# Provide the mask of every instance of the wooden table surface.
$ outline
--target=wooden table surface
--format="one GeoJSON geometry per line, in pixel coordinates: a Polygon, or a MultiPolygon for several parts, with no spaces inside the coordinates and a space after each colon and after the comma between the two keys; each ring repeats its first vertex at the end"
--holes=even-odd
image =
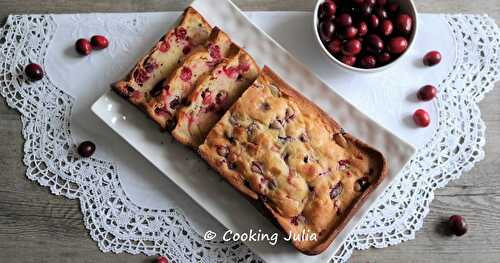
{"type": "MultiPolygon", "coordinates": [[[[486,158],[458,180],[450,183],[446,188],[436,191],[430,214],[426,217],[424,227],[417,234],[415,239],[393,247],[382,249],[370,249],[366,251],[356,251],[351,259],[351,262],[486,262],[500,262],[500,106],[500,83],[495,89],[487,95],[480,105],[483,119],[487,125],[486,158]],[[459,239],[441,235],[439,229],[441,222],[452,214],[460,214],[465,216],[470,226],[469,233],[459,239]]],[[[91,239],[84,227],[78,201],[51,195],[48,189],[30,181],[25,176],[25,168],[22,162],[24,141],[21,135],[21,124],[18,112],[7,107],[3,98],[0,101],[0,262],[150,262],[151,258],[140,255],[102,253],[91,239]]],[[[157,11],[180,10],[190,1],[182,0],[72,0],[0,0],[0,17],[3,24],[8,15],[14,13],[55,13],[109,11],[117,12],[132,11],[157,11]]],[[[415,0],[420,12],[451,13],[486,13],[498,21],[500,17],[500,0],[415,0]]],[[[311,11],[315,1],[311,0],[235,0],[236,4],[245,10],[266,10],[287,11],[292,10],[311,11]]]]}

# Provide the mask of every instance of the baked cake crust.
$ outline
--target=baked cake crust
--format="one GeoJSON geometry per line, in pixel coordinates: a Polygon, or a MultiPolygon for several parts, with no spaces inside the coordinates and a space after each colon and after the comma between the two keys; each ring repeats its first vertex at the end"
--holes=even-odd
{"type": "Polygon", "coordinates": [[[187,101],[188,106],[183,107],[178,111],[177,124],[172,134],[178,141],[191,147],[196,148],[203,142],[207,134],[222,116],[225,112],[257,78],[259,71],[257,64],[249,54],[244,50],[237,47],[238,52],[227,59],[226,59],[209,74],[200,80],[199,84],[190,95],[187,101]]]}
{"type": "Polygon", "coordinates": [[[176,69],[186,55],[195,47],[206,42],[212,29],[208,23],[195,9],[188,7],[184,12],[179,24],[174,28],[165,34],[149,52],[141,58],[127,76],[122,80],[116,82],[111,85],[113,89],[120,95],[126,98],[132,103],[142,108],[144,108],[146,102],[150,96],[149,93],[157,83],[169,76],[174,69],[176,69]]]}
{"type": "Polygon", "coordinates": [[[181,64],[171,74],[166,80],[156,86],[150,93],[151,97],[145,105],[146,111],[150,117],[164,129],[168,128],[170,122],[175,122],[176,112],[184,103],[189,94],[190,94],[197,84],[199,79],[210,73],[223,59],[238,51],[238,47],[233,45],[229,37],[219,28],[215,27],[212,31],[209,38],[205,44],[199,46],[189,54],[181,64]]]}
{"type": "Polygon", "coordinates": [[[387,162],[381,153],[342,130],[340,126],[322,110],[289,86],[266,66],[256,81],[226,113],[210,132],[205,141],[199,148],[200,155],[232,185],[248,197],[262,203],[267,210],[265,214],[278,224],[285,234],[316,234],[318,240],[293,240],[293,245],[300,251],[309,255],[319,254],[325,250],[387,174],[387,162]]]}

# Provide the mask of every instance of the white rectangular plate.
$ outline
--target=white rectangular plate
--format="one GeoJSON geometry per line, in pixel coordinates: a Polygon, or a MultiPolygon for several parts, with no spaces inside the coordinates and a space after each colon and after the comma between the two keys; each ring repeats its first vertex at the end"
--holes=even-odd
{"type": "MultiPolygon", "coordinates": [[[[316,256],[306,256],[298,252],[287,242],[280,240],[274,247],[267,241],[245,243],[266,262],[327,262],[334,254],[348,235],[355,227],[383,191],[396,177],[415,151],[412,146],[386,130],[361,112],[342,97],[333,91],[313,73],[295,59],[275,41],[249,21],[241,11],[231,2],[216,0],[197,0],[191,4],[197,10],[212,24],[227,32],[234,42],[245,48],[255,59],[260,66],[268,65],[291,85],[317,104],[341,124],[351,134],[378,148],[388,158],[390,174],[365,203],[325,252],[316,256]]],[[[228,184],[227,184],[198,157],[196,153],[170,139],[163,144],[166,134],[159,134],[157,129],[146,116],[119,96],[110,91],[99,98],[92,106],[92,111],[148,160],[189,195],[202,207],[226,227],[237,233],[248,233],[250,229],[270,233],[280,232],[266,218],[259,214],[255,208],[228,184]]]]}

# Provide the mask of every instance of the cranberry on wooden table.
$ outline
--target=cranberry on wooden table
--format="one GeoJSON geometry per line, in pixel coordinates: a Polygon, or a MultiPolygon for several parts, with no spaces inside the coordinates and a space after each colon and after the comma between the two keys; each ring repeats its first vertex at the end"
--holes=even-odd
{"type": "Polygon", "coordinates": [[[96,147],[94,143],[90,141],[84,141],[79,145],[77,150],[79,155],[83,157],[89,157],[93,155],[95,151],[96,147]]]}
{"type": "Polygon", "coordinates": [[[169,263],[169,262],[166,257],[162,256],[158,257],[157,256],[155,263],[169,263]]]}
{"type": "Polygon", "coordinates": [[[78,39],[75,44],[75,48],[77,52],[81,55],[85,56],[90,54],[92,51],[92,46],[89,40],[85,39],[81,38],[83,39],[78,39]]]}
{"type": "Polygon", "coordinates": [[[430,51],[424,56],[423,61],[424,65],[431,66],[433,66],[438,64],[441,62],[442,56],[440,52],[438,51],[430,51]]]}
{"type": "Polygon", "coordinates": [[[427,101],[429,101],[436,97],[437,93],[437,88],[432,85],[425,85],[418,91],[417,96],[420,100],[427,101]]]}
{"type": "Polygon", "coordinates": [[[42,68],[39,64],[33,63],[29,63],[25,68],[25,73],[28,78],[33,81],[37,81],[42,79],[44,75],[44,73],[42,68]]]}
{"type": "Polygon", "coordinates": [[[458,215],[454,215],[450,217],[448,221],[449,226],[452,233],[457,236],[461,236],[464,235],[467,231],[467,224],[465,220],[462,216],[458,215]]]}
{"type": "Polygon", "coordinates": [[[416,124],[417,125],[421,127],[426,127],[430,124],[431,120],[430,121],[430,116],[427,111],[426,111],[422,109],[417,109],[413,115],[413,119],[416,124]]]}
{"type": "Polygon", "coordinates": [[[99,35],[94,35],[93,37],[92,35],[91,41],[90,39],[91,44],[94,49],[103,49],[108,47],[109,46],[109,42],[107,38],[105,36],[99,35]]]}

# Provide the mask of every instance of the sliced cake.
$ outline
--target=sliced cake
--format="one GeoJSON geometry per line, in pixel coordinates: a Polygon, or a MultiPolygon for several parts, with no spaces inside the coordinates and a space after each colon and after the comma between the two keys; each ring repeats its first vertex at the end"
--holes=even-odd
{"type": "Polygon", "coordinates": [[[231,53],[237,53],[238,47],[232,44],[230,38],[222,31],[218,28],[214,28],[206,44],[194,50],[187,56],[182,64],[176,69],[172,73],[165,81],[155,86],[150,93],[151,97],[148,101],[145,109],[150,117],[164,129],[171,125],[168,124],[175,118],[176,112],[194,88],[200,78],[209,73],[226,57],[231,53]]]}
{"type": "Polygon", "coordinates": [[[248,55],[242,48],[237,53],[220,64],[208,75],[203,78],[195,89],[190,95],[188,99],[188,106],[183,107],[179,110],[177,118],[177,125],[171,134],[181,143],[192,146],[196,148],[203,142],[207,134],[227,110],[255,80],[259,74],[259,69],[253,58],[248,55]]]}
{"type": "Polygon", "coordinates": [[[189,7],[185,10],[179,25],[167,33],[136,65],[124,80],[118,81],[111,86],[116,92],[126,98],[135,105],[143,105],[149,96],[148,92],[159,82],[169,76],[174,69],[176,69],[186,55],[195,47],[206,42],[211,31],[211,27],[199,13],[194,9],[189,7]]]}

